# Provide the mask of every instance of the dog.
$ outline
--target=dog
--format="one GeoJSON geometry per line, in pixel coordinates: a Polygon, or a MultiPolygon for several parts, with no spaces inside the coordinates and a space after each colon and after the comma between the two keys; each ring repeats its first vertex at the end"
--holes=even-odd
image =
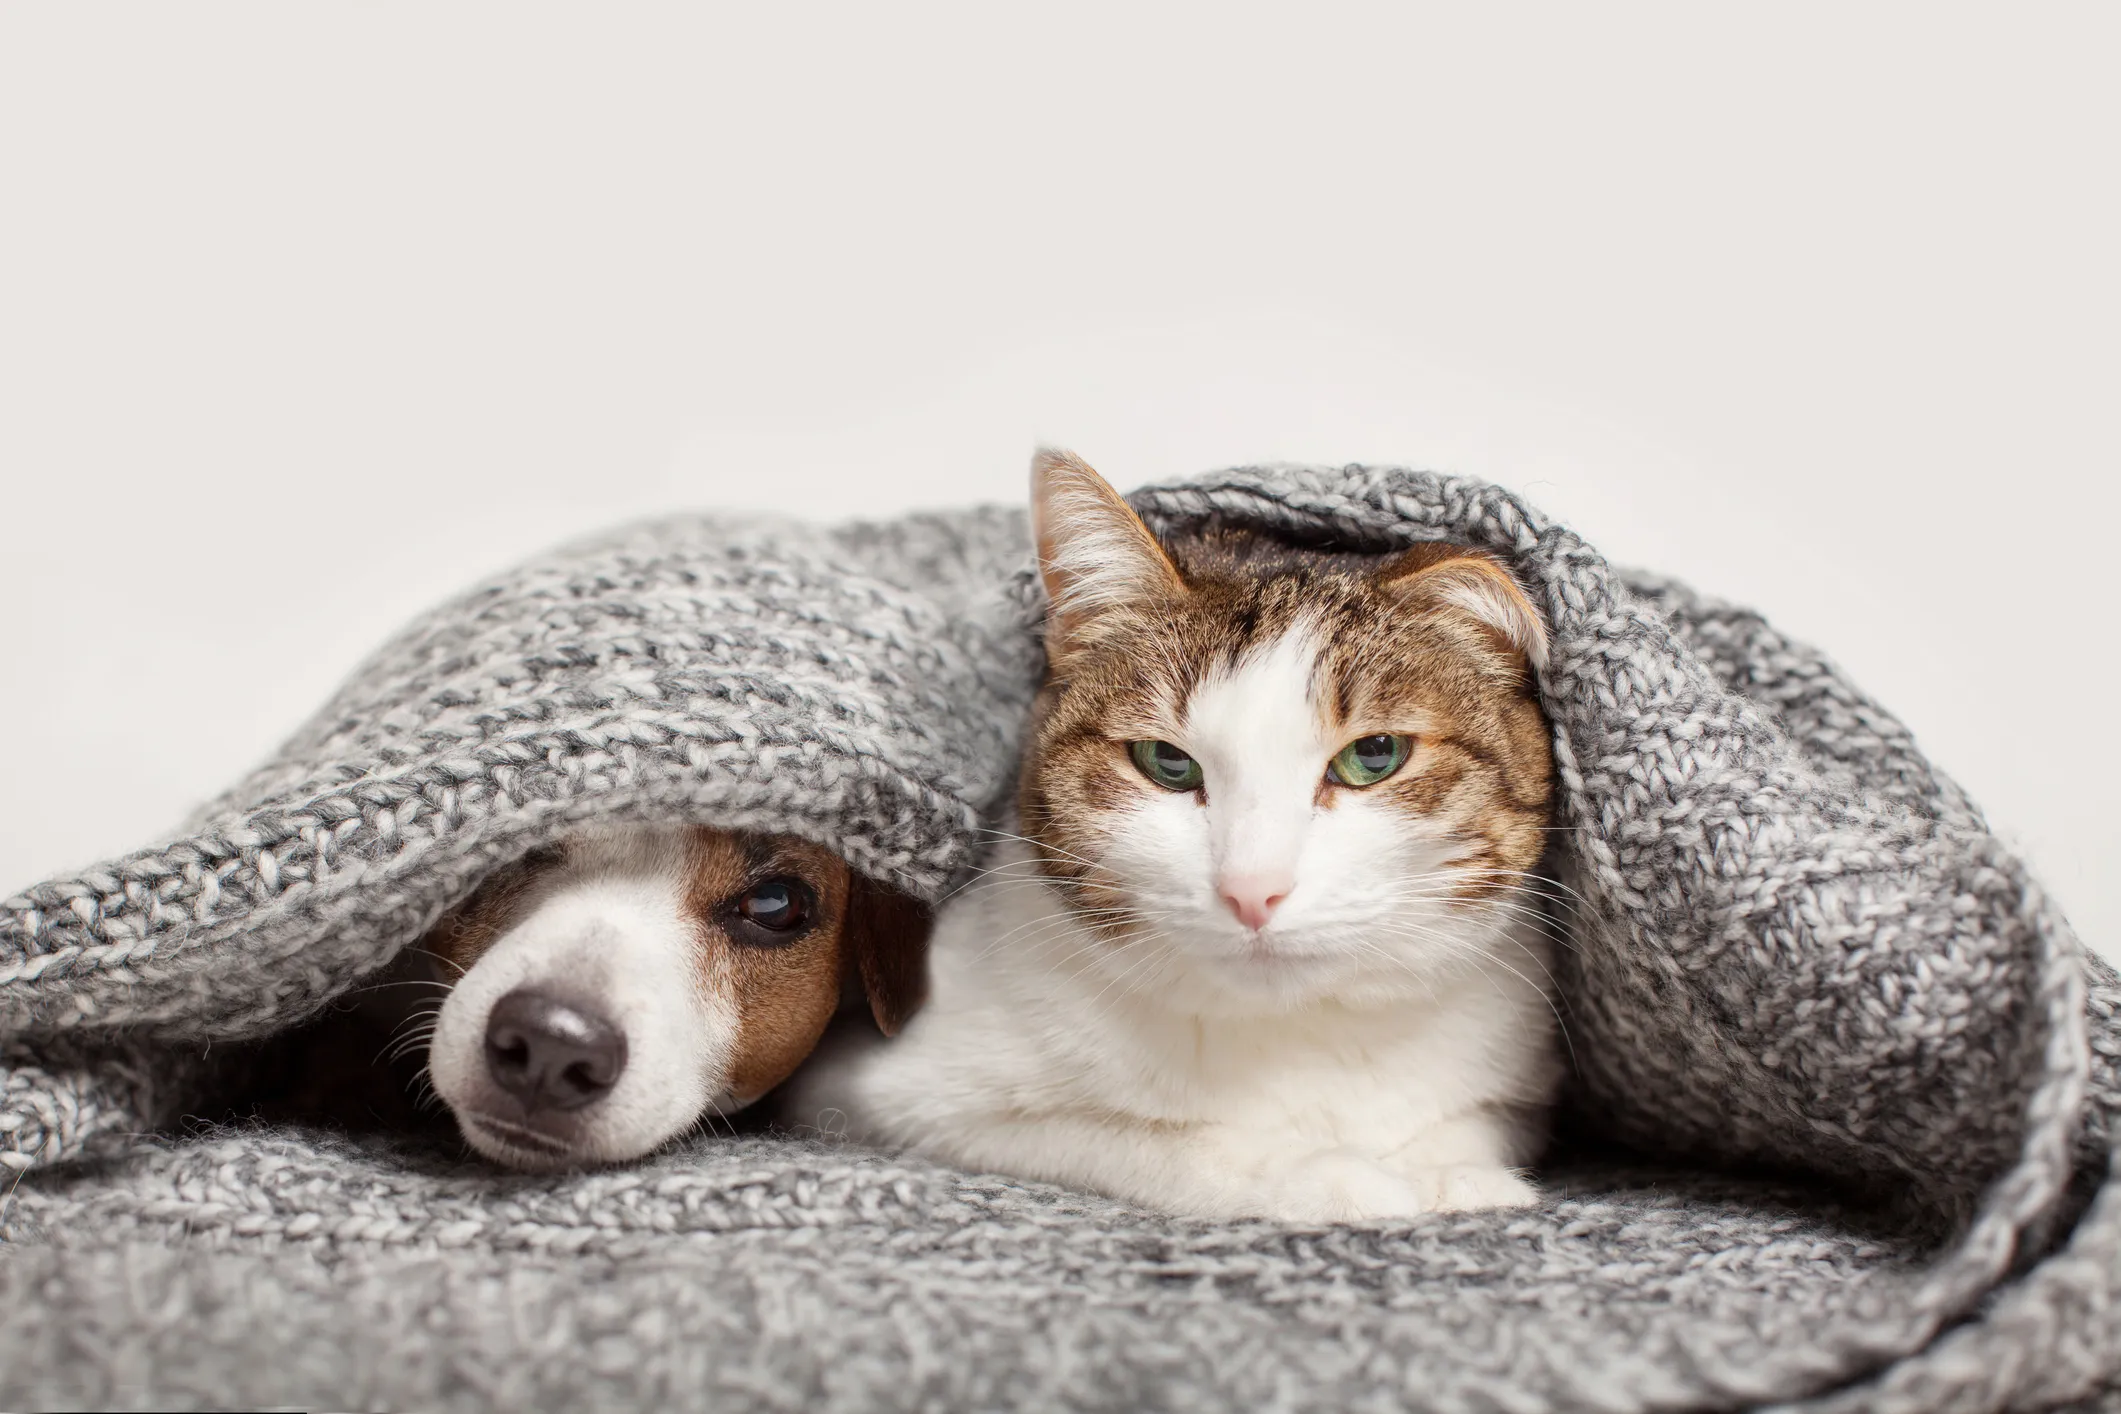
{"type": "Polygon", "coordinates": [[[350,1001],[299,1050],[255,1063],[272,1092],[249,1112],[267,1120],[331,1113],[340,1124],[393,1128],[408,1124],[407,1082],[432,1090],[472,1150],[518,1171],[550,1171],[624,1163],[758,1101],[806,1059],[844,1002],[863,1005],[883,1033],[894,1035],[923,999],[927,908],[854,872],[834,851],[797,837],[692,827],[591,829],[498,869],[350,1001]],[[383,1036],[392,1068],[378,1067],[373,1042],[383,1036]],[[365,1068],[351,1103],[345,1067],[365,1068]]]}

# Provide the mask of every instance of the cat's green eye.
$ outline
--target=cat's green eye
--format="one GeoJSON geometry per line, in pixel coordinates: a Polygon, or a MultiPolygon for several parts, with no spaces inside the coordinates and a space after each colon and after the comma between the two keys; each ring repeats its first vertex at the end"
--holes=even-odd
{"type": "Polygon", "coordinates": [[[1327,780],[1357,789],[1373,785],[1397,772],[1411,754],[1411,740],[1407,736],[1375,734],[1359,738],[1347,745],[1331,759],[1326,770],[1327,780]]]}
{"type": "Polygon", "coordinates": [[[1202,769],[1196,760],[1170,743],[1162,741],[1145,740],[1130,743],[1130,754],[1138,769],[1153,782],[1173,792],[1200,790],[1204,779],[1202,769]]]}

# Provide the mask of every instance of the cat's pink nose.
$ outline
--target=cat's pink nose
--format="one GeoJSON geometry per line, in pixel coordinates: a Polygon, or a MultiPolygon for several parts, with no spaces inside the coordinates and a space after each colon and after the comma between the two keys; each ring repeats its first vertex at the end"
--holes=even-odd
{"type": "Polygon", "coordinates": [[[1267,875],[1224,877],[1218,885],[1221,897],[1241,923],[1249,929],[1256,931],[1264,927],[1280,904],[1285,900],[1293,885],[1287,878],[1267,875]]]}

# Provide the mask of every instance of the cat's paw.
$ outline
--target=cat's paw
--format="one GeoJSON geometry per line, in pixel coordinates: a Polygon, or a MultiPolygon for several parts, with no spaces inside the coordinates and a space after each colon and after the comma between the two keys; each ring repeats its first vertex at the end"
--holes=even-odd
{"type": "Polygon", "coordinates": [[[1425,1196],[1429,1211],[1467,1211],[1536,1205],[1539,1196],[1536,1188],[1518,1172],[1510,1169],[1486,1165],[1454,1164],[1403,1171],[1407,1180],[1425,1196]]]}
{"type": "Polygon", "coordinates": [[[1410,1217],[1434,1210],[1435,1205],[1419,1183],[1368,1156],[1349,1150],[1332,1150],[1300,1158],[1259,1179],[1231,1203],[1232,1215],[1262,1217],[1286,1221],[1334,1222],[1410,1217]]]}

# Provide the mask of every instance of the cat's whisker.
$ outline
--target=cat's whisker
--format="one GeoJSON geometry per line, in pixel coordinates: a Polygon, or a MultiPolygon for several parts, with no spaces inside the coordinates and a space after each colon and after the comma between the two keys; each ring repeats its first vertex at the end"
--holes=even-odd
{"type": "Polygon", "coordinates": [[[1583,904],[1582,895],[1572,887],[1543,874],[1507,869],[1478,869],[1463,872],[1465,877],[1484,882],[1499,882],[1519,890],[1560,901],[1565,900],[1575,904],[1583,904]]]}
{"type": "MultiPolygon", "coordinates": [[[[1578,917],[1577,905],[1570,900],[1541,895],[1521,887],[1517,889],[1517,898],[1509,895],[1479,899],[1463,899],[1459,891],[1466,881],[1461,876],[1454,887],[1394,890],[1396,899],[1404,905],[1431,904],[1441,903],[1468,912],[1486,912],[1545,927],[1564,926],[1578,917]],[[1549,914],[1546,909],[1526,901],[1528,897],[1552,905],[1564,916],[1558,917],[1549,914]]],[[[1573,941],[1564,935],[1557,939],[1573,947],[1573,941]]]]}
{"type": "MultiPolygon", "coordinates": [[[[1557,1030],[1569,1055],[1571,1068],[1578,1068],[1578,1061],[1566,1018],[1551,987],[1537,987],[1521,972],[1504,959],[1483,950],[1473,955],[1480,959],[1473,964],[1478,968],[1482,960],[1502,967],[1528,986],[1534,987],[1554,1017],[1557,1030]]],[[[1480,968],[1484,977],[1486,969],[1480,968]]]]}
{"type": "Polygon", "coordinates": [[[1046,886],[1049,882],[1042,876],[1017,876],[1004,878],[985,878],[974,881],[945,896],[940,905],[946,905],[959,898],[969,898],[1010,891],[1019,891],[1035,889],[1046,886]]]}
{"type": "MultiPolygon", "coordinates": [[[[1069,914],[1056,913],[1037,917],[990,941],[977,956],[983,959],[1005,945],[1015,940],[1027,930],[1049,924],[1068,925],[1072,919],[1069,914]]],[[[1109,914],[1123,914],[1130,917],[1136,916],[1136,911],[1129,909],[1092,909],[1078,912],[1073,917],[1097,917],[1109,914]]]]}
{"type": "MultiPolygon", "coordinates": [[[[1028,878],[1022,877],[982,880],[947,898],[966,897],[1005,893],[1052,887],[1052,881],[1042,876],[1028,878]]],[[[1087,913],[1116,911],[1111,905],[1077,905],[1077,912],[1087,913]]],[[[1113,886],[1093,883],[1090,887],[1101,892],[1119,892],[1113,886]]]]}
{"type": "Polygon", "coordinates": [[[1537,898],[1573,909],[1577,903],[1564,895],[1547,895],[1535,887],[1501,875],[1490,877],[1469,873],[1459,873],[1446,876],[1418,875],[1405,880],[1399,891],[1407,897],[1426,901],[1446,899],[1461,902],[1470,908],[1505,906],[1526,898],[1537,898]],[[1507,891],[1498,895],[1468,898],[1463,891],[1470,884],[1501,883],[1507,891]],[[1415,885],[1410,891],[1405,885],[1415,885]]]}
{"type": "Polygon", "coordinates": [[[975,955],[975,962],[982,962],[992,955],[1029,934],[1026,945],[1033,945],[1047,934],[1072,926],[1071,920],[1056,915],[1030,920],[987,942],[975,955]]]}
{"type": "MultiPolygon", "coordinates": [[[[1495,909],[1488,915],[1488,924],[1492,926],[1528,928],[1558,945],[1574,950],[1576,945],[1568,932],[1566,920],[1556,919],[1538,910],[1515,910],[1495,909]]],[[[1426,926],[1434,927],[1455,926],[1463,932],[1465,925],[1462,920],[1448,917],[1436,918],[1426,926]]],[[[1411,921],[1430,910],[1403,907],[1395,911],[1399,917],[1411,921]]]]}
{"type": "MultiPolygon", "coordinates": [[[[1118,942],[1099,936],[1079,946],[1052,964],[1052,971],[1062,972],[1078,958],[1107,954],[1116,950],[1146,951],[1141,944],[1164,941],[1162,934],[1152,931],[1124,935],[1118,942]]],[[[1153,919],[1145,917],[1142,921],[1153,923],[1153,919]]]]}
{"type": "Polygon", "coordinates": [[[1039,840],[1020,834],[982,826],[980,833],[991,835],[999,839],[1017,841],[1043,853],[1076,863],[1086,868],[1099,868],[1099,864],[1044,841],[1039,840]]]}
{"type": "Polygon", "coordinates": [[[1434,970],[1416,965],[1413,961],[1392,953],[1371,939],[1359,937],[1352,942],[1364,955],[1376,958],[1398,972],[1421,985],[1426,998],[1432,1005],[1439,1001],[1440,995],[1436,989],[1434,970]]]}
{"type": "MultiPolygon", "coordinates": [[[[1559,990],[1559,981],[1550,966],[1533,951],[1525,950],[1520,955],[1535,965],[1545,978],[1546,985],[1540,986],[1507,960],[1472,938],[1446,932],[1410,927],[1402,922],[1393,921],[1380,924],[1377,931],[1430,943],[1444,943],[1452,952],[1439,962],[1446,969],[1455,961],[1464,960],[1478,967],[1478,961],[1493,962],[1539,993],[1553,1012],[1566,1042],[1568,1037],[1566,1020],[1555,1000],[1559,990]]],[[[1440,964],[1435,960],[1392,959],[1401,962],[1411,970],[1431,971],[1440,964]]],[[[1388,960],[1392,955],[1371,943],[1369,947],[1388,960]]],[[[1570,1041],[1571,1057],[1574,1061],[1573,1045],[1570,1041]]]]}
{"type": "Polygon", "coordinates": [[[961,896],[1004,884],[1035,885],[1047,883],[1047,878],[1036,860],[1025,859],[1009,861],[1003,864],[979,869],[962,884],[944,896],[944,903],[961,896]]]}
{"type": "Polygon", "coordinates": [[[1576,890],[1547,874],[1534,871],[1486,866],[1449,865],[1415,871],[1411,877],[1420,882],[1472,881],[1505,883],[1528,891],[1553,891],[1559,896],[1581,900],[1581,895],[1576,890]]]}
{"type": "MultiPolygon", "coordinates": [[[[1082,907],[1082,909],[1072,909],[1066,917],[1059,914],[1049,914],[1043,918],[1033,918],[1032,922],[1043,922],[1048,918],[1066,918],[1071,915],[1075,918],[1137,918],[1144,915],[1132,907],[1082,907]]],[[[1013,936],[1008,932],[998,942],[1013,936]]],[[[1020,924],[1020,926],[1031,926],[1031,924],[1020,924]]]]}
{"type": "Polygon", "coordinates": [[[1088,930],[1093,934],[1086,942],[1069,953],[1061,962],[1065,964],[1081,956],[1126,949],[1137,949],[1142,945],[1166,940],[1158,924],[1163,920],[1176,916],[1172,910],[1147,910],[1133,907],[1112,911],[1124,914],[1120,921],[1131,928],[1115,937],[1099,928],[1088,930]]]}
{"type": "Polygon", "coordinates": [[[1120,974],[1110,979],[1088,1002],[1098,1020],[1102,1021],[1116,1011],[1122,998],[1130,994],[1145,991],[1151,981],[1162,976],[1162,970],[1170,965],[1174,956],[1167,950],[1160,953],[1152,949],[1142,949],[1137,952],[1120,974]],[[1159,969],[1152,977],[1145,977],[1139,987],[1132,980],[1150,966],[1159,969]]]}

